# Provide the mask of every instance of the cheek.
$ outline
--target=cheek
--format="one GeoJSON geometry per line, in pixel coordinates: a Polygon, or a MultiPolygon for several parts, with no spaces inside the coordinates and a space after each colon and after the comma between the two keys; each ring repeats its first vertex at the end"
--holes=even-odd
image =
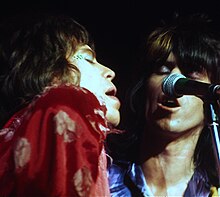
{"type": "Polygon", "coordinates": [[[90,85],[89,81],[89,78],[84,75],[81,75],[80,84],[80,86],[90,90],[91,83],[90,85]]]}
{"type": "Polygon", "coordinates": [[[147,89],[147,93],[150,94],[155,94],[155,93],[157,94],[161,92],[162,91],[161,87],[162,81],[163,78],[161,76],[153,75],[149,78],[149,79],[146,84],[147,89]]]}
{"type": "Polygon", "coordinates": [[[185,115],[188,117],[186,118],[191,117],[192,119],[196,118],[194,119],[204,120],[204,105],[202,100],[196,97],[192,96],[186,96],[185,95],[186,99],[182,106],[183,106],[185,110],[185,115]]]}
{"type": "Polygon", "coordinates": [[[79,63],[78,68],[80,72],[80,86],[90,90],[91,92],[90,88],[91,90],[93,83],[96,80],[93,78],[97,77],[97,74],[93,73],[95,72],[93,68],[92,70],[92,67],[86,64],[80,64],[79,63]]]}
{"type": "Polygon", "coordinates": [[[183,102],[183,106],[187,107],[185,106],[187,106],[191,108],[196,108],[194,109],[198,108],[196,109],[201,110],[203,109],[203,101],[195,96],[189,96],[185,95],[184,98],[185,96],[185,102],[183,102]]]}
{"type": "Polygon", "coordinates": [[[150,114],[152,114],[157,108],[157,104],[158,98],[162,91],[161,86],[161,82],[155,78],[154,79],[150,78],[151,79],[147,82],[146,87],[147,87],[146,90],[146,102],[145,111],[146,117],[150,116],[150,114]]]}
{"type": "Polygon", "coordinates": [[[152,103],[154,100],[156,103],[158,96],[162,93],[161,84],[161,80],[159,78],[155,77],[154,78],[150,78],[147,83],[146,86],[146,97],[148,102],[152,103]]]}
{"type": "Polygon", "coordinates": [[[97,82],[98,84],[98,79],[97,74],[96,74],[93,72],[89,72],[85,71],[87,72],[82,72],[81,75],[80,82],[80,86],[85,88],[89,90],[94,93],[97,91],[98,86],[97,82]]]}

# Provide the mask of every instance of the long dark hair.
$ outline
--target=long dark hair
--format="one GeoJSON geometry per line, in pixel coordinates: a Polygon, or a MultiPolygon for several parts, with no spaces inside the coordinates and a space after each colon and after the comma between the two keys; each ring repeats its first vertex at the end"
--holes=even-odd
{"type": "Polygon", "coordinates": [[[74,83],[78,86],[80,75],[76,67],[70,64],[67,59],[69,55],[73,54],[78,46],[86,44],[91,46],[93,48],[93,43],[86,29],[80,24],[68,16],[40,13],[32,16],[25,16],[21,15],[14,17],[2,22],[0,33],[1,31],[0,47],[1,51],[0,56],[0,65],[1,69],[0,80],[0,90],[1,94],[0,103],[0,110],[1,118],[0,122],[2,126],[9,116],[16,111],[23,105],[27,103],[44,90],[44,88],[50,85],[55,76],[64,83],[69,82],[74,83]],[[73,69],[76,73],[76,77],[75,80],[70,78],[69,71],[73,69]]]}

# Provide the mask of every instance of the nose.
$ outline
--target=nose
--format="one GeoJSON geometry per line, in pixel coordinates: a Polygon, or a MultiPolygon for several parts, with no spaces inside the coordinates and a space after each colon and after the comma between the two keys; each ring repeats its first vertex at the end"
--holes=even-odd
{"type": "Polygon", "coordinates": [[[176,73],[181,74],[181,70],[177,67],[176,67],[171,71],[171,75],[172,73],[176,73]]]}
{"type": "Polygon", "coordinates": [[[104,77],[108,79],[113,80],[115,77],[115,72],[109,68],[104,66],[103,65],[104,71],[104,77]]]}

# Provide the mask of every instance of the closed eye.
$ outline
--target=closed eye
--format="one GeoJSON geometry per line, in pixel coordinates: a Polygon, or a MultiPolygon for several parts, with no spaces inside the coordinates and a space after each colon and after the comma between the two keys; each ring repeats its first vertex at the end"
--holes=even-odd
{"type": "Polygon", "coordinates": [[[170,74],[171,73],[171,69],[167,66],[165,65],[161,65],[163,66],[158,67],[155,69],[155,73],[161,75],[166,74],[170,74]]]}
{"type": "Polygon", "coordinates": [[[96,55],[94,51],[88,48],[84,48],[80,50],[79,49],[78,54],[75,55],[76,59],[79,59],[84,60],[92,64],[95,64],[97,62],[96,59],[96,55]]]}
{"type": "Polygon", "coordinates": [[[86,61],[92,64],[95,64],[96,62],[94,58],[92,59],[88,58],[84,58],[86,61]]]}

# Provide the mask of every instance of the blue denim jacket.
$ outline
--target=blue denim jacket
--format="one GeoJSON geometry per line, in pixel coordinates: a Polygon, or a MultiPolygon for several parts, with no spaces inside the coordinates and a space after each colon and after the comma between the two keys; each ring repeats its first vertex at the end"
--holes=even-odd
{"type": "MultiPolygon", "coordinates": [[[[114,197],[142,197],[153,196],[153,195],[150,190],[144,177],[144,175],[140,166],[133,163],[123,162],[119,162],[119,165],[113,164],[109,167],[108,171],[109,175],[109,180],[111,196],[114,197]]],[[[196,170],[194,174],[189,182],[186,190],[184,194],[184,197],[208,197],[210,193],[210,188],[211,186],[208,181],[208,177],[207,177],[206,173],[196,170]]]]}

